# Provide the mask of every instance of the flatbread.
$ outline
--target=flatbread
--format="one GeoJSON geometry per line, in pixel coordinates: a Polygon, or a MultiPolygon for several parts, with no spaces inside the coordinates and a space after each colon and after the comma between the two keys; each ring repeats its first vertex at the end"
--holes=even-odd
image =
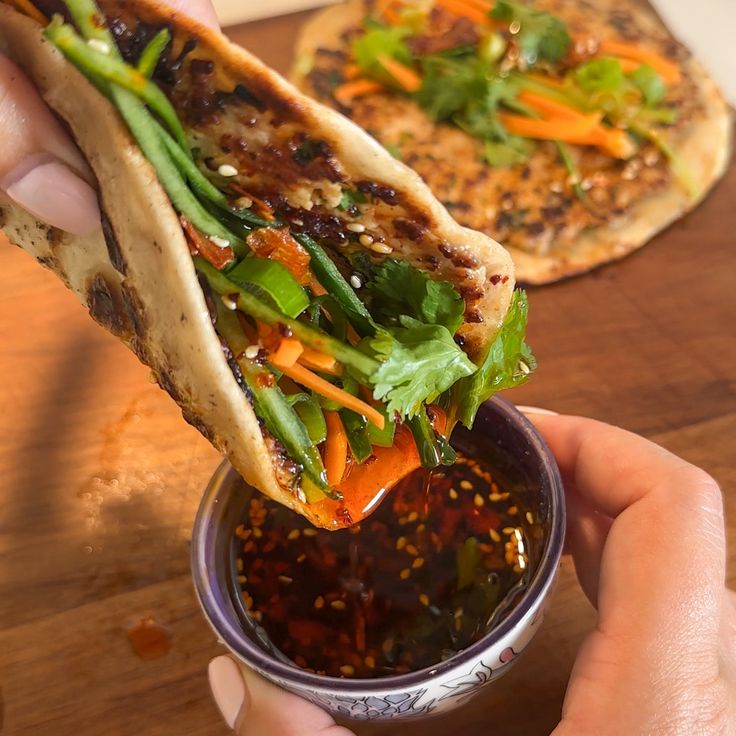
{"type": "Polygon", "coordinates": [[[640,3],[624,7],[614,0],[583,0],[573,3],[562,0],[537,0],[532,6],[556,14],[577,35],[593,34],[640,44],[679,62],[684,80],[669,94],[668,101],[680,111],[680,121],[664,134],[692,174],[694,188],[689,192],[673,174],[668,163],[652,145],[628,162],[617,162],[590,148],[571,146],[589,191],[584,204],[573,195],[567,174],[552,144],[540,144],[527,164],[496,170],[482,161],[482,143],[452,125],[434,123],[412,100],[389,91],[361,97],[345,110],[332,97],[326,74],[344,67],[347,32],[359,26],[365,10],[361,0],[355,0],[317,13],[303,28],[297,44],[297,60],[291,78],[300,88],[349,115],[418,172],[458,221],[500,240],[512,253],[519,283],[544,284],[577,274],[627,255],[698,204],[724,172],[731,153],[732,118],[722,94],[702,66],[683,46],[675,42],[653,13],[640,3]]]}
{"type": "MultiPolygon", "coordinates": [[[[6,199],[0,199],[0,225],[10,239],[59,276],[99,323],[123,340],[153,372],[160,384],[180,406],[184,417],[227,456],[246,481],[274,499],[304,515],[317,525],[336,527],[335,502],[306,505],[297,497],[296,471],[275,439],[262,427],[225,358],[194,269],[179,219],[150,164],[142,155],[112,105],[44,38],[37,23],[0,4],[0,52],[14,60],[35,83],[48,104],[66,123],[97,178],[104,219],[103,231],[88,237],[75,237],[44,225],[6,199]]],[[[279,116],[274,132],[287,125],[326,142],[345,181],[365,180],[390,188],[403,213],[421,219],[421,237],[413,239],[396,226],[391,232],[394,257],[418,264],[431,255],[437,276],[476,291],[471,307],[479,318],[463,327],[470,357],[481,358],[501,323],[509,305],[514,284],[513,265],[507,252],[490,238],[458,226],[412,170],[398,163],[353,123],[302,95],[245,50],[229,43],[224,37],[155,2],[142,0],[135,3],[135,16],[152,27],[170,27],[175,47],[182,48],[190,38],[198,42],[191,58],[213,63],[218,89],[232,90],[241,83],[256,91],[267,115],[279,116]]],[[[257,177],[268,178],[272,172],[259,164],[277,136],[260,135],[261,150],[251,140],[257,177]]],[[[128,18],[132,10],[123,1],[99,3],[107,18],[128,18]]],[[[282,183],[291,197],[305,184],[301,180],[282,183]]],[[[54,11],[53,3],[37,3],[45,13],[54,11]]]]}

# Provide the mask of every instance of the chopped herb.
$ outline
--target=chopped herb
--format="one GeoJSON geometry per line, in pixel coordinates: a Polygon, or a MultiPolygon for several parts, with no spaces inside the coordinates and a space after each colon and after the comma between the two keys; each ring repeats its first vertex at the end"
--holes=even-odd
{"type": "Polygon", "coordinates": [[[642,64],[627,76],[641,92],[648,107],[653,107],[660,103],[663,99],[666,93],[666,86],[661,76],[650,66],[646,64],[642,64]]]}

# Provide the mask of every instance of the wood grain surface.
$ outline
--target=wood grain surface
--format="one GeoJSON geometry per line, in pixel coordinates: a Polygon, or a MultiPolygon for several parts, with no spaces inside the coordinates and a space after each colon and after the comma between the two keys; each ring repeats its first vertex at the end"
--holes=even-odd
{"type": "MultiPolygon", "coordinates": [[[[197,609],[189,574],[190,531],[200,492],[220,459],[208,443],[183,421],[172,401],[149,381],[148,371],[112,337],[97,327],[60,283],[25,254],[0,241],[0,721],[7,736],[224,736],[227,732],[211,702],[205,676],[207,660],[221,650],[197,609]],[[126,631],[148,616],[166,630],[171,650],[159,659],[144,660],[135,655],[126,631]]],[[[732,165],[725,180],[702,206],[634,256],[584,277],[532,291],[530,338],[541,366],[534,380],[513,395],[514,401],[597,417],[641,433],[707,469],[723,486],[729,522],[729,581],[736,584],[736,287],[736,166],[732,165]]],[[[480,697],[451,716],[417,724],[357,727],[359,734],[400,734],[404,736],[548,734],[556,722],[575,651],[596,620],[566,559],[544,628],[515,668],[480,697]]],[[[283,71],[288,67],[295,31],[304,16],[291,16],[232,29],[231,36],[283,71]]]]}

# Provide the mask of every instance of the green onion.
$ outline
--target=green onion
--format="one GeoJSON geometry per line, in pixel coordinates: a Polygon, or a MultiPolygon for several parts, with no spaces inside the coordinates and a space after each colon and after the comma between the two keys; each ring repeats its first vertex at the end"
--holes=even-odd
{"type": "Polygon", "coordinates": [[[379,362],[356,349],[312,328],[308,324],[287,317],[235,284],[201,257],[194,257],[195,268],[206,276],[213,289],[218,293],[235,299],[237,308],[249,315],[269,325],[283,324],[292,331],[293,336],[307,345],[332,356],[345,366],[353,369],[359,375],[366,378],[371,376],[379,369],[379,362]]]}
{"type": "Polygon", "coordinates": [[[291,318],[297,318],[309,305],[309,298],[306,293],[292,273],[280,262],[269,259],[251,256],[243,259],[237,266],[228,271],[227,277],[239,286],[248,291],[253,293],[264,301],[271,302],[274,307],[291,318]]]}
{"type": "Polygon", "coordinates": [[[297,233],[293,236],[309,253],[311,260],[310,266],[321,285],[334,297],[357,332],[362,336],[375,334],[375,326],[368,310],[342,275],[337,267],[320,245],[307,235],[302,233],[297,233]]]}
{"type": "Polygon", "coordinates": [[[243,355],[247,345],[247,340],[235,314],[225,308],[222,304],[218,302],[216,329],[229,346],[241,370],[244,381],[252,394],[255,411],[265,424],[271,434],[279,440],[291,458],[302,465],[305,474],[323,491],[328,489],[326,474],[320,455],[305,426],[294,408],[278,386],[269,384],[271,377],[265,381],[261,378],[267,371],[243,355]]]}
{"type": "Polygon", "coordinates": [[[184,151],[189,152],[189,144],[183,128],[171,103],[159,88],[137,70],[111,54],[97,50],[86,43],[70,25],[61,23],[54,19],[45,30],[46,37],[78,68],[110,83],[129,90],[150,107],[166,125],[184,151]]]}
{"type": "Polygon", "coordinates": [[[171,35],[168,28],[162,28],[146,46],[143,50],[138,60],[137,69],[142,75],[148,79],[152,77],[160,58],[171,39],[171,35]]]}
{"type": "Polygon", "coordinates": [[[392,447],[394,443],[394,439],[396,424],[392,416],[389,415],[384,406],[377,406],[376,409],[385,416],[385,421],[384,428],[380,429],[371,422],[367,426],[367,434],[371,445],[382,447],[392,447]]]}
{"type": "Polygon", "coordinates": [[[437,437],[426,412],[426,408],[422,406],[416,415],[407,421],[414,437],[421,463],[423,468],[435,468],[441,464],[443,454],[438,442],[437,437]]]}
{"type": "Polygon", "coordinates": [[[365,418],[351,410],[343,409],[340,414],[347,435],[349,447],[354,458],[357,463],[361,464],[371,456],[372,450],[367,431],[367,422],[365,418]]]}
{"type": "Polygon", "coordinates": [[[327,432],[326,422],[322,411],[317,401],[310,395],[306,393],[299,393],[285,397],[295,409],[300,418],[304,424],[311,440],[315,445],[319,445],[326,440],[327,432]]]}

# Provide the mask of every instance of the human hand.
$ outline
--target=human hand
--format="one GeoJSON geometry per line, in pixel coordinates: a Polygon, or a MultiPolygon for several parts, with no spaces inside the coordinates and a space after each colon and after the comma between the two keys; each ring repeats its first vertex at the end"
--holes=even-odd
{"type": "MultiPolygon", "coordinates": [[[[567,550],[572,554],[581,586],[599,612],[598,626],[586,639],[576,659],[555,736],[682,734],[705,736],[733,733],[736,728],[736,594],[725,588],[725,538],[721,492],[715,482],[705,472],[636,435],[586,418],[545,415],[529,408],[528,413],[550,445],[565,479],[568,507],[567,550]]],[[[271,684],[225,655],[212,661],[209,672],[213,694],[229,726],[240,736],[267,733],[271,736],[351,735],[319,708],[271,684]]]]}
{"type": "MultiPolygon", "coordinates": [[[[0,55],[0,128],[2,135],[0,142],[0,189],[7,197],[45,223],[77,235],[86,235],[100,228],[100,217],[93,177],[79,151],[21,70],[8,59],[0,55]]],[[[210,0],[169,0],[167,4],[185,12],[212,27],[218,28],[216,16],[210,0]]]]}

